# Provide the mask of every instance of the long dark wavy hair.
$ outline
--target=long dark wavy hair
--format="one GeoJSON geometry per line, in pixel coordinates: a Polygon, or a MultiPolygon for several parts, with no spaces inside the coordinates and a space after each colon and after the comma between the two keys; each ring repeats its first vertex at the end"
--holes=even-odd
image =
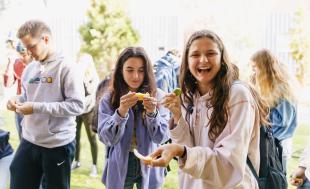
{"type": "MultiPolygon", "coordinates": [[[[224,129],[228,121],[229,115],[228,104],[230,93],[230,89],[234,81],[238,79],[239,75],[237,66],[231,63],[226,49],[222,41],[216,34],[211,31],[207,30],[202,30],[193,33],[188,40],[185,47],[182,59],[182,62],[180,70],[180,80],[181,88],[185,97],[181,99],[182,106],[187,109],[188,113],[188,107],[193,107],[193,97],[195,92],[198,88],[197,82],[195,78],[191,73],[189,69],[188,59],[189,51],[191,46],[194,41],[202,38],[206,38],[210,39],[215,43],[216,43],[220,52],[220,56],[221,66],[219,71],[213,80],[212,96],[208,99],[209,103],[207,103],[207,109],[213,108],[208,126],[210,127],[208,135],[210,140],[214,142],[224,129]]],[[[262,118],[264,121],[266,116],[264,106],[259,97],[254,96],[255,100],[258,100],[258,108],[262,107],[262,118]]]]}
{"type": "Polygon", "coordinates": [[[141,92],[145,93],[147,92],[153,97],[157,96],[156,95],[156,83],[154,73],[153,71],[151,62],[144,48],[140,47],[128,47],[122,51],[117,60],[115,67],[114,72],[112,75],[110,88],[109,89],[111,93],[111,104],[114,109],[118,108],[120,104],[120,97],[128,93],[129,91],[129,87],[125,81],[123,75],[123,67],[125,62],[130,58],[140,58],[143,60],[144,72],[144,79],[141,85],[137,91],[137,92],[141,92]]]}

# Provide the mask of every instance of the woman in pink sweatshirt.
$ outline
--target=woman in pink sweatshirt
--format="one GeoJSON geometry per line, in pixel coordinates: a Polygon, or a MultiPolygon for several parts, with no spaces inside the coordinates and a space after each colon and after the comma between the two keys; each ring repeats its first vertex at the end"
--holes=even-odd
{"type": "Polygon", "coordinates": [[[254,90],[244,83],[238,80],[238,68],[230,62],[227,52],[220,38],[213,32],[206,30],[194,32],[186,44],[181,67],[180,80],[182,94],[180,98],[173,93],[166,95],[162,103],[173,113],[173,119],[170,125],[170,133],[174,144],[163,145],[150,155],[154,160],[150,163],[154,166],[166,166],[174,156],[179,156],[179,185],[181,189],[195,188],[196,189],[228,189],[226,188],[254,189],[258,188],[257,182],[246,163],[247,155],[253,164],[256,171],[259,169],[259,130],[261,124],[267,124],[266,118],[267,112],[266,106],[256,94],[254,90]]]}

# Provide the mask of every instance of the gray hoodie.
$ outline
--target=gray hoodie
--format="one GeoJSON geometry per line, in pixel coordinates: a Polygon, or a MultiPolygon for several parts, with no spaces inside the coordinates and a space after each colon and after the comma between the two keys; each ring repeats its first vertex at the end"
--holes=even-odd
{"type": "Polygon", "coordinates": [[[75,138],[76,129],[75,116],[79,115],[83,112],[84,104],[84,90],[82,78],[74,62],[66,60],[61,53],[55,53],[43,62],[33,62],[29,64],[23,72],[22,81],[23,93],[20,99],[21,102],[33,102],[33,114],[24,116],[22,124],[23,128],[22,134],[24,139],[34,144],[48,148],[52,148],[65,145],[73,141],[75,138]]]}

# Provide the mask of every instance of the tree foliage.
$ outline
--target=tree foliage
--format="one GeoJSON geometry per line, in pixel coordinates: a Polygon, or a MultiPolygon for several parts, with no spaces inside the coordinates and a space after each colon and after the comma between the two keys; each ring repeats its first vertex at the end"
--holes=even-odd
{"type": "Polygon", "coordinates": [[[87,13],[88,18],[89,18],[88,22],[80,27],[80,33],[82,37],[83,41],[81,48],[81,52],[88,53],[92,55],[96,64],[101,70],[101,74],[105,74],[112,67],[113,63],[122,49],[134,45],[138,42],[139,38],[137,31],[133,28],[130,20],[125,13],[125,12],[121,7],[116,0],[91,0],[91,6],[87,13]]]}
{"type": "Polygon", "coordinates": [[[296,72],[296,76],[301,83],[304,83],[305,74],[307,73],[309,68],[310,54],[309,52],[310,48],[310,44],[309,33],[307,30],[307,26],[305,21],[305,17],[304,13],[302,9],[299,9],[295,12],[294,17],[294,22],[293,26],[289,31],[291,38],[290,46],[291,52],[293,58],[296,62],[297,69],[296,72]]]}

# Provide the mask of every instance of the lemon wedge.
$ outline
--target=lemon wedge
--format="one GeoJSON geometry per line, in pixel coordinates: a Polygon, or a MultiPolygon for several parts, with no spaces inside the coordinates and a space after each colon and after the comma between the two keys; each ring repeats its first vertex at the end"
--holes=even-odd
{"type": "Polygon", "coordinates": [[[144,156],[141,154],[135,149],[134,148],[133,152],[137,158],[140,158],[138,159],[150,162],[152,161],[152,157],[148,156],[144,156]]]}
{"type": "Polygon", "coordinates": [[[143,100],[144,97],[150,97],[150,94],[148,93],[138,93],[134,94],[138,97],[138,100],[143,100]]]}

